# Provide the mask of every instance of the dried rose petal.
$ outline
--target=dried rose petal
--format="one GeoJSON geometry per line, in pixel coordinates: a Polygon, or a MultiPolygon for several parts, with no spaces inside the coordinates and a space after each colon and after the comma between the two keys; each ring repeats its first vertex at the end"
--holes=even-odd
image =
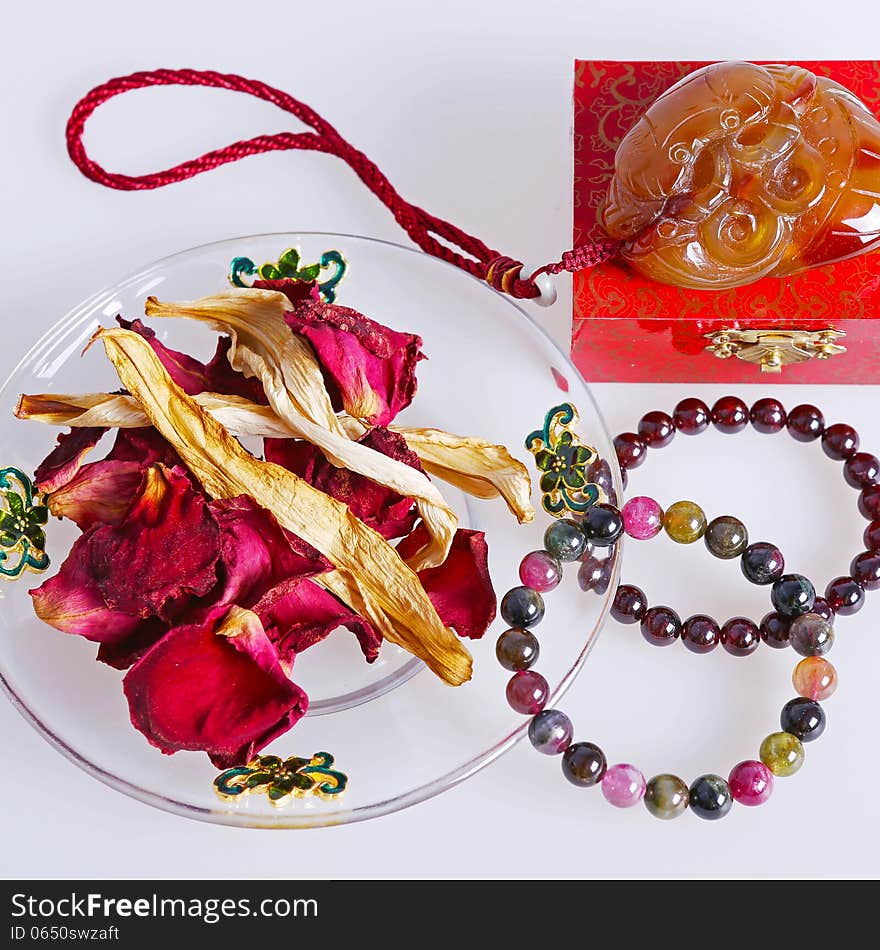
{"type": "Polygon", "coordinates": [[[205,751],[217,767],[225,768],[243,763],[272,740],[290,729],[305,713],[308,703],[305,693],[288,678],[256,614],[234,607],[213,609],[203,622],[173,628],[133,666],[124,679],[124,691],[128,700],[132,723],[151,743],[167,755],[184,750],[205,751]]]}
{"type": "Polygon", "coordinates": [[[286,278],[288,279],[262,280],[257,280],[251,285],[256,289],[265,289],[279,292],[284,294],[293,305],[307,300],[314,299],[317,291],[317,283],[313,281],[303,281],[286,278]]]}
{"type": "Polygon", "coordinates": [[[134,331],[148,342],[176,384],[190,395],[195,395],[209,388],[206,376],[206,368],[203,363],[187,354],[172,349],[164,345],[158,338],[155,330],[147,326],[139,319],[130,322],[118,315],[117,322],[122,328],[134,331]]]}
{"type": "Polygon", "coordinates": [[[91,540],[100,527],[96,527],[78,538],[57,574],[30,592],[36,615],[46,623],[63,632],[80,635],[96,642],[117,643],[131,635],[138,627],[141,618],[108,607],[91,575],[88,550],[91,540]]]}
{"type": "Polygon", "coordinates": [[[72,520],[84,531],[98,524],[117,525],[122,521],[141,484],[143,467],[136,461],[105,460],[84,465],[72,480],[49,496],[48,505],[53,515],[72,520]]]}
{"type": "Polygon", "coordinates": [[[88,427],[75,429],[67,434],[62,433],[58,435],[56,446],[37,468],[35,474],[35,484],[39,491],[46,493],[52,492],[66,484],[75,476],[83,463],[84,456],[98,443],[107,430],[103,428],[88,427]]]}
{"type": "Polygon", "coordinates": [[[229,358],[229,352],[233,342],[229,336],[223,336],[219,339],[216,352],[205,368],[206,380],[205,391],[215,393],[239,396],[261,405],[268,405],[268,400],[262,384],[258,378],[248,377],[232,368],[229,358]]]}
{"type": "Polygon", "coordinates": [[[219,529],[204,496],[193,490],[190,480],[182,469],[169,470],[157,464],[145,470],[141,486],[124,520],[118,525],[101,526],[89,536],[86,565],[89,573],[107,607],[138,617],[157,616],[172,622],[194,597],[206,595],[217,582],[216,564],[220,553],[219,529]]]}
{"type": "MultiPolygon", "coordinates": [[[[442,565],[419,572],[418,577],[444,624],[455,629],[460,636],[473,639],[482,637],[496,616],[497,601],[488,568],[488,547],[483,532],[464,529],[457,529],[449,555],[442,565]]],[[[426,533],[423,525],[418,525],[412,534],[400,542],[398,550],[403,558],[424,543],[426,533]]]]}
{"type": "Polygon", "coordinates": [[[210,503],[209,508],[220,529],[220,549],[222,589],[216,603],[250,606],[268,590],[288,578],[310,576],[331,570],[330,563],[305,542],[284,531],[272,514],[257,505],[249,496],[243,495],[234,498],[217,500],[210,503]]]}
{"type": "Polygon", "coordinates": [[[410,404],[417,388],[416,365],[423,356],[420,351],[422,339],[415,335],[394,331],[349,308],[322,303],[310,299],[294,306],[285,318],[289,327],[311,343],[324,372],[328,390],[337,410],[343,409],[351,415],[376,425],[388,425],[400,411],[410,404]]]}
{"type": "MultiPolygon", "coordinates": [[[[356,517],[388,539],[405,536],[410,533],[417,519],[414,501],[359,474],[330,464],[318,448],[303,440],[266,439],[265,444],[265,456],[267,460],[283,466],[330,496],[347,504],[356,517]]],[[[408,447],[402,437],[384,428],[376,427],[357,440],[372,449],[422,471],[420,460],[408,447]]]]}
{"type": "Polygon", "coordinates": [[[181,459],[172,446],[151,425],[141,428],[125,428],[118,431],[112,448],[106,458],[112,461],[130,461],[138,463],[142,468],[158,463],[170,469],[182,465],[181,459]]]}
{"type": "Polygon", "coordinates": [[[341,626],[345,626],[357,637],[367,662],[372,662],[377,658],[382,637],[369,623],[316,583],[304,578],[295,578],[282,583],[268,592],[253,608],[282,657],[292,663],[297,654],[326,638],[331,632],[341,626]]]}
{"type": "Polygon", "coordinates": [[[154,617],[139,622],[129,635],[117,641],[101,643],[96,656],[98,661],[118,670],[127,670],[136,662],[160,639],[169,631],[169,625],[154,617]]]}

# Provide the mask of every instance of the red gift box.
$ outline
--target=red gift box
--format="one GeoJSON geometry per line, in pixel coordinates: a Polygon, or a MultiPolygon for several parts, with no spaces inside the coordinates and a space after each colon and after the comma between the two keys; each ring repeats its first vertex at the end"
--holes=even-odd
{"type": "MultiPolygon", "coordinates": [[[[671,381],[756,382],[761,369],[776,371],[784,363],[782,381],[789,383],[880,383],[880,251],[783,278],[765,278],[743,287],[715,292],[668,286],[644,278],[615,261],[574,275],[572,356],[585,378],[592,381],[671,381]],[[728,357],[720,360],[709,345],[728,357]]],[[[614,154],[621,139],[657,97],[685,75],[707,64],[702,62],[636,62],[576,61],[574,93],[574,244],[586,243],[604,236],[597,219],[613,170],[614,154]]],[[[880,61],[798,62],[817,75],[827,76],[852,90],[875,114],[880,114],[880,61]]]]}

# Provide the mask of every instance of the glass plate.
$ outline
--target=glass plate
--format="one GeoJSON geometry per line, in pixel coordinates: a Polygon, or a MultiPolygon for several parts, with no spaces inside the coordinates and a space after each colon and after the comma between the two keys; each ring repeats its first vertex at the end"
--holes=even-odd
{"type": "MultiPolygon", "coordinates": [[[[230,803],[217,798],[211,784],[217,772],[203,753],[160,754],[130,724],[119,672],[94,661],[95,644],[58,632],[36,620],[27,591],[40,582],[27,574],[15,582],[0,581],[0,684],[25,718],[64,755],[102,782],[148,804],[191,818],[239,826],[287,828],[340,824],[387,814],[442,792],[492,761],[524,734],[528,720],[510,711],[503,695],[509,674],[495,661],[494,644],[504,625],[499,618],[482,641],[468,642],[474,656],[474,680],[457,689],[447,687],[401,650],[386,643],[376,664],[365,665],[354,637],[342,629],[297,658],[295,679],[311,697],[310,714],[267,749],[283,757],[329,751],[350,781],[344,797],[330,802],[307,796],[277,809],[261,794],[230,803]]],[[[120,383],[100,346],[82,352],[98,324],[110,325],[117,314],[141,317],[145,298],[189,299],[225,290],[231,259],[242,254],[259,263],[276,260],[284,249],[297,246],[305,262],[316,261],[326,250],[339,249],[350,265],[337,299],[393,327],[422,335],[428,359],[420,364],[418,396],[398,421],[502,441],[534,471],[523,440],[558,402],[571,401],[580,412],[579,434],[606,458],[615,458],[608,435],[592,397],[575,368],[523,310],[507,298],[441,261],[394,244],[348,235],[305,233],[243,237],[198,247],[161,260],[88,299],[50,330],[24,358],[0,392],[1,463],[31,473],[55,441],[56,429],[13,419],[13,408],[20,392],[85,392],[117,389],[120,383]]],[[[582,594],[572,579],[553,594],[552,618],[540,631],[554,642],[539,661],[556,701],[580,669],[604,619],[615,582],[604,596],[582,594]]],[[[548,516],[539,511],[533,524],[519,527],[500,500],[478,501],[439,483],[464,525],[487,532],[492,576],[499,595],[517,582],[517,563],[527,551],[541,547],[548,516]]],[[[202,359],[212,354],[217,336],[188,321],[153,321],[161,339],[202,359]]],[[[72,523],[52,520],[47,528],[52,575],[79,532],[72,523]]]]}

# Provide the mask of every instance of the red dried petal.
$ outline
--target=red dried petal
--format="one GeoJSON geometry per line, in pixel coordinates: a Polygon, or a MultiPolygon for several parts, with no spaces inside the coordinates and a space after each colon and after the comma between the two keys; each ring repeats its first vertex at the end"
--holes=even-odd
{"type": "Polygon", "coordinates": [[[155,428],[145,427],[119,429],[113,447],[106,457],[107,460],[132,462],[138,463],[142,469],[154,464],[160,464],[168,468],[183,466],[182,460],[174,449],[155,428]]]}
{"type": "Polygon", "coordinates": [[[334,630],[343,625],[356,635],[367,662],[373,662],[377,657],[383,637],[369,623],[317,584],[305,578],[296,578],[284,582],[268,592],[252,609],[260,618],[267,633],[282,657],[292,663],[297,654],[326,638],[334,630]]]}
{"type": "Polygon", "coordinates": [[[207,389],[206,368],[203,363],[187,354],[172,349],[164,345],[158,338],[155,330],[147,326],[139,319],[128,321],[118,315],[117,321],[122,328],[136,332],[148,342],[175,383],[190,395],[197,395],[207,389]]]}
{"type": "Polygon", "coordinates": [[[100,440],[107,430],[103,428],[92,427],[76,428],[66,434],[62,433],[57,436],[57,445],[37,468],[35,474],[35,484],[40,492],[50,493],[65,485],[76,475],[83,463],[84,457],[100,440]]]}
{"type": "MultiPolygon", "coordinates": [[[[444,624],[453,628],[462,637],[477,639],[483,636],[496,616],[497,602],[488,567],[488,547],[483,532],[457,529],[447,559],[440,566],[419,572],[418,577],[444,624]]],[[[402,558],[408,559],[428,542],[428,532],[421,523],[411,534],[400,542],[397,549],[402,558]]]]}
{"type": "Polygon", "coordinates": [[[59,630],[102,643],[119,643],[132,634],[141,622],[140,618],[108,607],[101,594],[90,571],[88,551],[91,540],[100,527],[96,527],[78,538],[57,574],[30,592],[35,612],[40,619],[59,630]]]}
{"type": "Polygon", "coordinates": [[[229,395],[236,395],[260,404],[269,404],[261,382],[255,378],[249,378],[232,368],[228,358],[231,341],[229,336],[219,338],[216,352],[205,368],[206,378],[205,391],[229,395]]]}
{"type": "Polygon", "coordinates": [[[65,517],[73,521],[84,531],[98,524],[120,524],[140,486],[142,478],[142,466],[136,461],[105,460],[84,465],[76,475],[64,486],[52,493],[51,504],[52,513],[58,517],[65,517]]]}
{"type": "Polygon", "coordinates": [[[279,735],[287,731],[305,714],[308,703],[305,693],[288,678],[277,657],[276,651],[256,617],[250,613],[234,635],[217,635],[216,630],[226,616],[228,608],[218,608],[210,612],[203,622],[173,628],[133,666],[124,679],[124,691],[129,703],[132,724],[166,755],[182,750],[205,751],[218,768],[227,768],[244,762],[279,735]]]}
{"type": "Polygon", "coordinates": [[[262,289],[275,291],[285,294],[293,305],[301,302],[315,298],[317,291],[317,283],[313,281],[309,282],[290,279],[279,279],[275,280],[255,280],[252,286],[256,289],[262,289]]]}
{"type": "Polygon", "coordinates": [[[118,641],[101,643],[96,656],[98,661],[118,670],[127,670],[136,662],[157,642],[168,632],[170,626],[156,618],[150,618],[139,622],[137,626],[129,635],[118,641]]]}
{"type": "Polygon", "coordinates": [[[309,299],[293,306],[292,311],[285,316],[289,327],[310,342],[322,367],[335,408],[344,409],[352,415],[377,425],[388,425],[400,411],[410,404],[417,388],[416,365],[423,356],[420,351],[422,341],[418,336],[398,332],[375,322],[352,309],[309,299]]]}
{"type": "MultiPolygon", "coordinates": [[[[332,465],[318,448],[305,441],[289,439],[266,439],[264,452],[267,460],[281,465],[332,497],[347,504],[356,517],[388,539],[405,536],[410,533],[418,516],[412,498],[405,497],[358,474],[332,465]]],[[[398,434],[377,426],[360,438],[360,443],[419,470],[423,470],[418,456],[409,449],[404,439],[398,434]]]]}
{"type": "Polygon", "coordinates": [[[331,569],[331,564],[316,550],[300,539],[282,529],[273,515],[259,506],[247,495],[231,499],[212,501],[209,507],[220,529],[220,547],[222,591],[217,602],[248,607],[268,590],[284,580],[293,577],[312,576],[331,569]]]}
{"type": "Polygon", "coordinates": [[[102,526],[90,535],[87,551],[89,573],[108,607],[143,618],[155,615],[169,621],[175,620],[194,598],[207,594],[217,583],[216,565],[220,552],[219,529],[204,497],[194,491],[184,470],[155,465],[146,470],[138,493],[124,519],[119,525],[102,526]]]}

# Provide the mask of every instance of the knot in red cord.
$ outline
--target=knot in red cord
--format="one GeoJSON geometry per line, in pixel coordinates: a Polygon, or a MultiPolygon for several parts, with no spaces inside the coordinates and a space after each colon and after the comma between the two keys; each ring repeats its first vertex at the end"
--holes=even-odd
{"type": "Polygon", "coordinates": [[[540,292],[533,280],[521,278],[523,263],[512,258],[502,255],[498,255],[491,259],[487,265],[485,279],[494,289],[520,299],[531,299],[539,296],[540,292]]]}

